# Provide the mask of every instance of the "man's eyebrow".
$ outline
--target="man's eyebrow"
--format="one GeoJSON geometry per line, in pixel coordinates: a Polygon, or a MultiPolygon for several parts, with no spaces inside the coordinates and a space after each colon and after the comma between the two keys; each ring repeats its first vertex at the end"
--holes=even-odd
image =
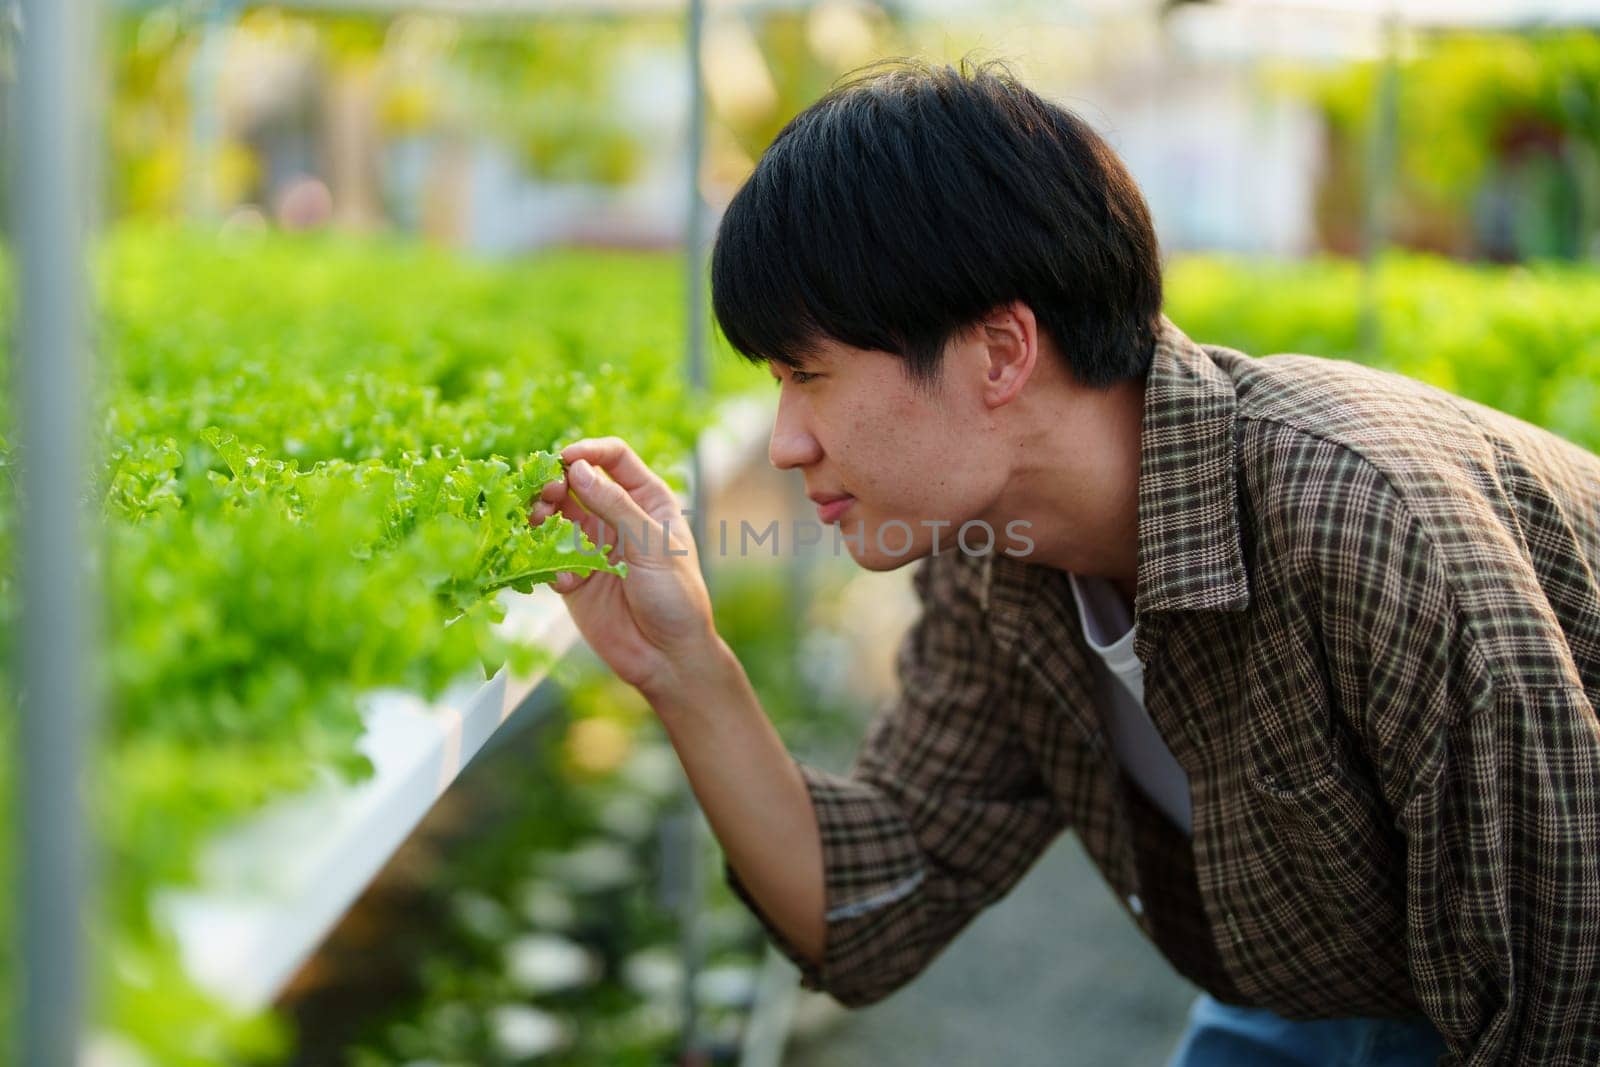
{"type": "Polygon", "coordinates": [[[796,369],[806,370],[823,362],[824,354],[816,348],[801,348],[792,352],[787,359],[769,358],[765,360],[765,365],[773,378],[782,378],[778,369],[780,365],[796,369]]]}

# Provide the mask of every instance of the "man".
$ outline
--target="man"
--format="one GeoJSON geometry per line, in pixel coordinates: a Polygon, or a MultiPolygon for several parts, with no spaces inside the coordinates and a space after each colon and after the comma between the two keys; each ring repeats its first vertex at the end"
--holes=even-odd
{"type": "Polygon", "coordinates": [[[715,313],[734,348],[774,373],[781,391],[769,458],[796,471],[862,567],[887,570],[913,560],[923,612],[899,650],[900,698],[874,721],[848,778],[792,760],[721,639],[674,496],[620,440],[598,438],[567,447],[568,479],[547,487],[534,519],[561,511],[590,531],[668,522],[670,545],[624,547],[631,574],[557,583],[586,639],[658,712],[728,860],[727,877],[812,987],[852,1007],[879,1001],[918,974],[982,908],[1003,897],[1061,830],[1074,829],[1136,925],[1202,991],[1173,1063],[1600,1064],[1600,459],[1541,430],[1402,377],[1303,355],[1263,359],[1194,343],[1162,315],[1158,247],[1138,188],[1091,129],[993,67],[957,71],[898,63],[841,86],[796,118],[774,141],[722,220],[712,264],[715,313]],[[957,547],[953,530],[1026,530],[1026,552],[1002,537],[988,553],[957,547]]]}

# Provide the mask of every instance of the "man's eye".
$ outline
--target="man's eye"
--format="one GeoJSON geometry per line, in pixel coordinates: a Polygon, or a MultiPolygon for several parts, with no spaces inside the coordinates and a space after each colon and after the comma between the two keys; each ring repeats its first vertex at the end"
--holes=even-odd
{"type": "MultiPolygon", "coordinates": [[[[797,384],[802,385],[822,376],[819,372],[806,372],[790,368],[789,377],[797,384]]],[[[775,386],[781,387],[784,379],[778,375],[772,375],[775,386]]]]}

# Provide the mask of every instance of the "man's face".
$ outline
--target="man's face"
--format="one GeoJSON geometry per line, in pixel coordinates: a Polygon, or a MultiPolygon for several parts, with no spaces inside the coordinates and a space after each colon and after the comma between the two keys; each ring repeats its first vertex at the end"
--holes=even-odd
{"type": "MultiPolygon", "coordinates": [[[[839,527],[838,540],[866,570],[890,570],[930,554],[937,540],[939,552],[956,551],[956,533],[968,520],[986,520],[1007,475],[993,428],[993,414],[982,398],[978,364],[959,340],[950,346],[932,392],[913,387],[897,354],[853,348],[831,340],[818,343],[799,371],[768,363],[782,393],[768,452],[776,468],[799,470],[822,523],[839,527]]],[[[967,544],[981,549],[986,534],[976,527],[968,531],[967,544]]],[[[837,534],[826,528],[819,548],[832,551],[837,534]]],[[[1003,523],[993,527],[997,548],[1005,547],[1003,523]]]]}

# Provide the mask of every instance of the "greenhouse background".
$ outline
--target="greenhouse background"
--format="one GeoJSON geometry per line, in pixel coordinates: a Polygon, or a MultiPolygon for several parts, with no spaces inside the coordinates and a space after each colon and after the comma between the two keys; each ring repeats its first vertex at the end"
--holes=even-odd
{"type": "MultiPolygon", "coordinates": [[[[1166,261],[1167,314],[1197,341],[1359,360],[1421,378],[1600,450],[1600,6],[1587,3],[1037,2],[370,0],[278,2],[0,2],[7,412],[0,438],[1,627],[10,646],[0,730],[0,869],[8,886],[0,1013],[9,1062],[100,1064],[849,1064],[1161,1062],[1194,993],[1131,928],[1074,841],[1067,838],[901,995],[854,1014],[807,991],[719,878],[720,855],[651,709],[585,650],[546,580],[576,565],[567,528],[526,526],[526,502],[557,469],[551,450],[582,435],[619,434],[672,479],[709,530],[807,514],[802,485],[767,466],[773,390],[717,337],[706,309],[703,253],[717,216],[783,123],[845,73],[885,56],[1005,58],[1030,86],[1084,115],[1124,158],[1150,201],[1166,261]]],[[[893,651],[915,608],[907,570],[868,575],[840,557],[758,548],[706,558],[719,623],[795,755],[843,772],[873,711],[894,695],[893,651]]]]}

